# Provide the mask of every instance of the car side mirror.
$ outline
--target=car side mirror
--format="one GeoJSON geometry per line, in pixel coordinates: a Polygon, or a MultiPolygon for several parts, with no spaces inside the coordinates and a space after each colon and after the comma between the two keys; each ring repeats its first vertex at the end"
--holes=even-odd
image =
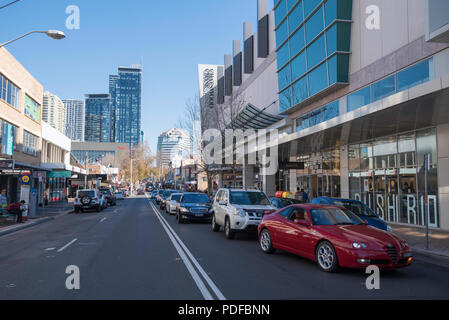
{"type": "Polygon", "coordinates": [[[365,225],[369,225],[368,221],[367,220],[363,220],[363,224],[365,225]]]}

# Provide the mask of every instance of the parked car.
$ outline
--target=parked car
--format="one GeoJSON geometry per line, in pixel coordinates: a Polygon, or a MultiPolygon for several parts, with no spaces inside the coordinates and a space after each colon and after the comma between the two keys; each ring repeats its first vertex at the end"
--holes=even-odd
{"type": "Polygon", "coordinates": [[[165,190],[162,195],[161,197],[160,204],[160,208],[161,210],[165,210],[166,206],[167,199],[169,198],[171,194],[176,193],[178,193],[178,191],[174,190],[165,190]]]}
{"type": "Polygon", "coordinates": [[[176,216],[177,221],[181,224],[187,221],[205,221],[210,222],[212,219],[213,211],[210,199],[206,194],[202,193],[184,193],[181,198],[179,204],[177,205],[176,216]]]}
{"type": "Polygon", "coordinates": [[[360,218],[367,221],[369,225],[380,229],[385,231],[392,232],[392,228],[383,220],[368,206],[360,201],[347,199],[341,199],[326,197],[320,197],[311,201],[312,204],[319,204],[332,205],[346,208],[354,213],[360,218]]]}
{"type": "Polygon", "coordinates": [[[393,234],[370,226],[356,215],[347,209],[328,205],[306,204],[290,206],[273,214],[265,216],[258,229],[260,247],[264,253],[274,253],[277,248],[286,251],[308,258],[316,262],[321,270],[327,272],[335,272],[338,267],[355,268],[365,268],[371,265],[375,265],[383,269],[394,269],[408,266],[412,263],[413,255],[407,242],[393,234]]]}
{"type": "Polygon", "coordinates": [[[155,199],[156,195],[158,194],[158,190],[153,190],[150,195],[149,198],[151,199],[155,199]]]}
{"type": "Polygon", "coordinates": [[[145,189],[141,189],[143,188],[139,189],[138,188],[137,195],[145,195],[145,189]]]}
{"type": "Polygon", "coordinates": [[[285,198],[280,198],[272,197],[271,199],[270,197],[270,202],[275,208],[280,209],[281,209],[294,204],[300,204],[304,202],[295,199],[285,198]]]}
{"type": "Polygon", "coordinates": [[[108,204],[112,206],[116,206],[116,200],[117,200],[114,193],[108,188],[103,188],[99,191],[104,195],[107,202],[107,204],[108,204]]]}
{"type": "Polygon", "coordinates": [[[172,193],[166,202],[166,213],[170,214],[176,214],[177,206],[179,203],[183,194],[181,193],[172,193]]]}
{"type": "Polygon", "coordinates": [[[83,212],[86,210],[94,210],[98,212],[102,210],[103,205],[102,200],[102,194],[96,189],[88,189],[84,190],[77,190],[75,200],[74,208],[76,213],[83,212]]]}
{"type": "Polygon", "coordinates": [[[122,191],[118,191],[114,193],[116,200],[125,200],[125,197],[122,191]]]}
{"type": "Polygon", "coordinates": [[[272,206],[268,198],[265,193],[257,190],[225,189],[220,189],[217,193],[213,206],[214,213],[212,221],[212,230],[217,233],[223,225],[225,229],[225,234],[227,239],[233,239],[236,232],[251,230],[256,230],[264,215],[275,212],[276,208],[272,206]]]}
{"type": "Polygon", "coordinates": [[[161,201],[162,196],[165,191],[164,189],[160,189],[159,191],[158,189],[158,192],[155,197],[156,203],[157,204],[159,205],[161,201]]]}

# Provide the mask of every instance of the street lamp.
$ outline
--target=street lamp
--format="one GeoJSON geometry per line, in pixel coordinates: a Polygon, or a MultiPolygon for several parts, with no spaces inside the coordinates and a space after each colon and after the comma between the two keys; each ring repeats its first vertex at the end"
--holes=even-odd
{"type": "Polygon", "coordinates": [[[131,159],[130,167],[131,171],[130,169],[131,173],[131,195],[132,195],[134,187],[133,178],[133,161],[137,159],[131,159]]]}
{"type": "Polygon", "coordinates": [[[14,39],[1,44],[0,43],[0,48],[18,40],[19,40],[29,35],[36,33],[41,33],[45,34],[51,38],[56,40],[60,40],[65,38],[66,36],[64,33],[64,32],[57,30],[49,30],[47,31],[32,31],[18,37],[14,39]]]}

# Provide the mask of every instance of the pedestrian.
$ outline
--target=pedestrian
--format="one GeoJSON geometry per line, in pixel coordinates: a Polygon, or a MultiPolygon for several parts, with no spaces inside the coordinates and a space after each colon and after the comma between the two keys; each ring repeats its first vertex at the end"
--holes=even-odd
{"type": "Polygon", "coordinates": [[[6,189],[2,189],[0,196],[0,214],[2,215],[6,215],[7,213],[8,201],[6,193],[7,193],[6,189]]]}
{"type": "Polygon", "coordinates": [[[309,199],[308,195],[303,188],[302,190],[301,188],[302,201],[305,203],[307,203],[309,199]]]}
{"type": "Polygon", "coordinates": [[[24,211],[26,210],[25,207],[26,202],[23,199],[21,202],[15,203],[10,204],[7,209],[9,213],[17,216],[17,220],[16,223],[24,223],[22,217],[24,211]]]}
{"type": "Polygon", "coordinates": [[[301,189],[298,186],[297,191],[295,194],[295,199],[302,202],[303,200],[301,189]]]}

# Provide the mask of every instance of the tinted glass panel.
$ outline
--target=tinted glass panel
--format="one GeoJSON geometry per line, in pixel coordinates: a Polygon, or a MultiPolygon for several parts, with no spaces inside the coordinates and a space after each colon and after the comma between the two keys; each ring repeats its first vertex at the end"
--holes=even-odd
{"type": "Polygon", "coordinates": [[[320,8],[306,23],[306,37],[307,43],[311,42],[324,28],[323,10],[320,8]]]}
{"type": "Polygon", "coordinates": [[[373,95],[373,101],[377,101],[384,98],[389,96],[395,93],[396,91],[395,76],[391,76],[372,85],[373,95]]]}
{"type": "Polygon", "coordinates": [[[337,0],[328,0],[325,4],[325,18],[326,26],[329,26],[337,17],[337,0]]]}
{"type": "Polygon", "coordinates": [[[304,28],[302,26],[290,39],[291,56],[294,56],[304,48],[305,44],[304,32],[304,28]]]}
{"type": "MultiPolygon", "coordinates": [[[[289,18],[289,24],[290,32],[294,31],[303,21],[303,13],[302,2],[290,13],[289,18]]],[[[290,0],[290,2],[293,2],[293,0],[290,0]]]]}
{"type": "Polygon", "coordinates": [[[304,51],[294,59],[291,64],[292,66],[292,81],[293,81],[299,78],[306,73],[306,66],[305,51],[304,51]]]}
{"type": "Polygon", "coordinates": [[[305,117],[304,117],[297,119],[296,123],[297,127],[297,131],[300,131],[305,129],[309,127],[309,120],[307,116],[305,117]]]}
{"type": "Polygon", "coordinates": [[[308,70],[312,69],[314,67],[324,60],[326,57],[325,48],[325,44],[324,35],[322,35],[309,46],[306,50],[307,50],[308,70]]]}
{"type": "Polygon", "coordinates": [[[333,57],[328,60],[329,76],[329,81],[330,85],[331,85],[335,84],[338,80],[338,70],[337,59],[338,55],[334,55],[333,57]]]}
{"type": "Polygon", "coordinates": [[[336,24],[326,31],[327,43],[327,54],[328,56],[337,51],[337,24],[336,24]]]}
{"type": "Polygon", "coordinates": [[[365,105],[368,105],[371,101],[371,92],[370,87],[365,88],[353,93],[347,97],[348,101],[347,100],[348,108],[348,112],[355,110],[365,105]]]}
{"type": "Polygon", "coordinates": [[[280,111],[282,112],[292,107],[291,102],[291,88],[289,88],[279,94],[280,104],[280,111]]]}
{"type": "Polygon", "coordinates": [[[322,0],[304,0],[304,16],[307,17],[318,5],[321,1],[322,0]]]}
{"type": "Polygon", "coordinates": [[[281,47],[277,53],[277,56],[278,68],[280,68],[287,63],[290,58],[289,51],[289,43],[287,42],[281,47]]]}
{"type": "MultiPolygon", "coordinates": [[[[292,9],[293,7],[299,0],[287,0],[287,3],[288,11],[292,9]]],[[[302,6],[302,3],[301,4],[302,6]]]]}
{"type": "Polygon", "coordinates": [[[293,88],[293,104],[295,105],[303,101],[308,98],[309,94],[308,95],[307,77],[304,77],[301,79],[292,86],[293,88]]]}
{"type": "Polygon", "coordinates": [[[281,0],[279,5],[276,9],[275,12],[275,16],[276,24],[277,26],[280,22],[285,16],[287,12],[286,2],[285,0],[281,0]]]}
{"type": "Polygon", "coordinates": [[[281,90],[288,86],[291,82],[290,65],[291,64],[287,64],[286,68],[285,66],[281,71],[280,70],[278,75],[279,79],[279,90],[281,90]]]}
{"type": "Polygon", "coordinates": [[[323,121],[326,121],[334,118],[338,116],[339,116],[339,102],[337,101],[334,102],[324,107],[322,113],[323,111],[323,121]]]}
{"type": "Polygon", "coordinates": [[[276,39],[277,47],[278,47],[287,39],[288,35],[288,27],[287,20],[285,20],[276,32],[276,39]]]}
{"type": "Polygon", "coordinates": [[[398,92],[405,90],[425,82],[429,81],[431,77],[430,70],[430,59],[420,63],[405,70],[398,73],[397,78],[398,92]]]}
{"type": "Polygon", "coordinates": [[[309,74],[309,86],[310,96],[312,96],[317,93],[324,89],[328,86],[327,69],[327,65],[328,64],[324,63],[314,70],[309,74]]]}

